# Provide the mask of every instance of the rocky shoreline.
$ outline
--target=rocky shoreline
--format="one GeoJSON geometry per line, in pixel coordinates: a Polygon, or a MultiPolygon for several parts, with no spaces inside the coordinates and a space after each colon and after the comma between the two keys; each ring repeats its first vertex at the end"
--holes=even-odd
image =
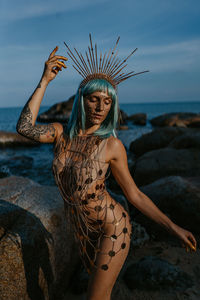
{"type": "MultiPolygon", "coordinates": [[[[129,152],[131,156],[129,160],[129,168],[134,180],[141,190],[165,213],[177,224],[193,232],[198,242],[197,252],[187,253],[178,240],[156,224],[143,215],[127,201],[111,175],[106,183],[109,193],[129,211],[133,228],[133,232],[129,254],[113,290],[112,299],[119,300],[147,300],[184,299],[195,300],[200,299],[200,253],[199,249],[200,241],[200,170],[200,133],[199,129],[200,119],[200,114],[183,114],[175,113],[162,116],[151,122],[155,127],[150,133],[144,134],[130,144],[129,152]]],[[[63,201],[56,186],[41,185],[25,177],[1,174],[0,179],[0,273],[0,296],[1,300],[32,299],[45,299],[62,300],[84,299],[88,280],[88,276],[82,267],[71,228],[64,215],[63,201]]],[[[39,146],[15,133],[8,133],[0,131],[0,147],[39,146]]],[[[146,117],[143,113],[135,116],[123,116],[123,125],[127,127],[127,121],[131,120],[144,127],[146,123],[146,117]]],[[[43,116],[47,122],[59,120],[53,118],[50,110],[51,119],[43,116]]],[[[53,110],[59,112],[59,104],[53,110]]],[[[58,114],[61,121],[61,114],[58,114]]]]}

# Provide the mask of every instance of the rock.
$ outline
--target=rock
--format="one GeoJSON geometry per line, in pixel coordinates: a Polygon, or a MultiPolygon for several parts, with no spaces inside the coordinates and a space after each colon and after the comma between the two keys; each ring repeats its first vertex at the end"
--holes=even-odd
{"type": "Polygon", "coordinates": [[[58,187],[42,186],[35,182],[23,177],[11,176],[0,180],[0,203],[1,207],[0,212],[0,254],[1,258],[0,263],[0,294],[2,300],[29,299],[62,299],[62,296],[67,287],[70,278],[79,259],[78,250],[71,230],[64,214],[63,201],[58,191],[58,187]]]}
{"type": "Polygon", "coordinates": [[[129,129],[127,125],[121,125],[116,129],[121,130],[128,130],[129,129]]]}
{"type": "Polygon", "coordinates": [[[73,275],[72,274],[70,282],[69,284],[70,290],[73,294],[78,295],[83,293],[87,291],[88,283],[89,279],[89,275],[86,271],[82,264],[81,265],[79,264],[73,275]]]}
{"type": "Polygon", "coordinates": [[[126,124],[126,119],[127,121],[128,116],[124,111],[120,109],[119,117],[120,121],[121,126],[122,125],[126,124]]]}
{"type": "Polygon", "coordinates": [[[129,150],[134,153],[137,158],[147,152],[158,149],[166,147],[179,148],[199,147],[200,141],[200,136],[199,129],[189,128],[167,127],[156,129],[149,133],[144,134],[140,137],[131,142],[129,150]]]}
{"type": "Polygon", "coordinates": [[[32,140],[23,136],[19,134],[14,132],[0,131],[0,148],[6,147],[10,147],[27,146],[37,146],[41,143],[32,140]]]}
{"type": "Polygon", "coordinates": [[[175,137],[181,134],[182,134],[183,130],[184,129],[180,128],[167,127],[165,128],[156,129],[148,133],[143,134],[142,136],[138,138],[131,142],[129,149],[130,151],[134,153],[137,158],[147,152],[157,149],[166,147],[174,138],[175,137]]]}
{"type": "MultiPolygon", "coordinates": [[[[200,228],[196,225],[200,223],[200,177],[193,177],[183,178],[179,176],[169,176],[156,181],[150,184],[140,187],[140,190],[152,200],[158,207],[162,211],[170,217],[175,223],[184,228],[198,234],[200,233],[200,228]]],[[[136,221],[144,226],[149,234],[153,235],[161,239],[167,231],[160,226],[156,223],[140,213],[135,219],[136,221]]]]}
{"type": "Polygon", "coordinates": [[[164,289],[169,290],[184,290],[189,287],[193,286],[193,278],[186,273],[180,270],[178,267],[171,264],[167,261],[163,259],[157,257],[151,256],[146,256],[139,260],[139,262],[131,264],[127,269],[124,276],[124,279],[127,285],[131,289],[154,290],[160,290],[164,289]]]}
{"type": "MultiPolygon", "coordinates": [[[[117,280],[115,284],[112,292],[112,296],[111,299],[114,300],[131,300],[136,299],[134,300],[139,300],[139,298],[136,298],[135,299],[135,295],[134,295],[134,299],[132,293],[128,287],[126,285],[123,280],[117,280]]],[[[147,300],[147,298],[140,298],[141,300],[147,300]]]]}
{"type": "Polygon", "coordinates": [[[200,127],[200,113],[196,114],[198,113],[180,112],[174,112],[172,113],[167,113],[160,116],[154,118],[150,120],[151,124],[154,126],[160,126],[160,127],[164,126],[168,126],[187,127],[200,127]]]}
{"type": "Polygon", "coordinates": [[[76,95],[73,95],[66,101],[61,102],[57,103],[50,107],[47,111],[40,114],[37,119],[38,122],[57,122],[66,123],[68,120],[71,113],[72,108],[75,96],[76,95]]]}
{"type": "Polygon", "coordinates": [[[32,169],[33,163],[33,158],[29,156],[23,155],[25,156],[21,156],[15,155],[17,156],[9,157],[9,159],[1,159],[0,162],[0,176],[1,178],[9,176],[13,174],[18,175],[24,173],[23,176],[24,176],[32,169]]]}
{"type": "Polygon", "coordinates": [[[131,242],[132,246],[137,247],[135,246],[139,247],[143,246],[145,243],[145,242],[149,241],[150,238],[146,231],[146,229],[136,222],[135,221],[131,221],[132,227],[132,233],[131,242]]]}
{"type": "Polygon", "coordinates": [[[129,116],[128,116],[127,120],[131,120],[134,124],[141,125],[146,125],[147,117],[146,113],[135,113],[137,114],[133,114],[129,116]]]}
{"type": "Polygon", "coordinates": [[[200,176],[200,149],[191,148],[185,149],[162,148],[162,149],[154,150],[146,153],[137,159],[134,164],[130,167],[130,171],[137,185],[142,186],[151,183],[156,180],[160,178],[165,177],[172,175],[178,175],[186,177],[187,176],[200,176]]]}
{"type": "Polygon", "coordinates": [[[168,147],[170,147],[178,149],[192,148],[196,148],[200,149],[200,133],[199,129],[198,131],[189,130],[191,131],[187,131],[183,134],[174,138],[169,144],[168,147]]]}

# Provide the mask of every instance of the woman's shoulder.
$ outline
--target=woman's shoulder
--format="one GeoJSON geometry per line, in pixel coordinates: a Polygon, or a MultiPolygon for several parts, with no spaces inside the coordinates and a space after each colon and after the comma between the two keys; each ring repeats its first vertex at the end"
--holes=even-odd
{"type": "Polygon", "coordinates": [[[54,122],[54,127],[56,128],[56,132],[57,132],[55,141],[57,144],[58,140],[60,140],[61,136],[66,136],[66,132],[67,126],[66,124],[62,124],[58,122],[56,122],[55,124],[54,122]]]}
{"type": "Polygon", "coordinates": [[[121,140],[119,138],[115,137],[112,135],[109,137],[108,138],[108,145],[112,146],[110,147],[117,146],[118,146],[122,144],[121,140]]]}
{"type": "Polygon", "coordinates": [[[111,162],[111,161],[115,160],[114,161],[118,160],[117,161],[121,160],[122,157],[126,157],[126,150],[122,142],[119,138],[112,136],[111,135],[108,139],[107,148],[107,161],[111,162]]]}
{"type": "Polygon", "coordinates": [[[124,146],[120,139],[116,137],[112,136],[111,135],[108,139],[107,146],[107,151],[109,151],[113,153],[122,151],[124,148],[124,146]]]}

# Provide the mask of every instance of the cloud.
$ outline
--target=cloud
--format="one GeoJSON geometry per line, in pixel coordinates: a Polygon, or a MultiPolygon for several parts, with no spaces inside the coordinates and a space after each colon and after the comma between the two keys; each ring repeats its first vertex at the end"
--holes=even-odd
{"type": "MultiPolygon", "coordinates": [[[[144,70],[149,69],[153,72],[165,72],[188,71],[195,71],[199,70],[200,66],[200,51],[199,53],[200,45],[200,39],[189,40],[181,41],[177,43],[166,44],[151,46],[140,46],[133,56],[129,61],[128,66],[129,70],[131,68],[135,69],[136,66],[137,71],[144,69],[144,70]]],[[[120,56],[125,57],[133,50],[129,48],[127,49],[124,48],[120,50],[120,56]]]]}
{"type": "MultiPolygon", "coordinates": [[[[151,46],[141,46],[129,60],[126,68],[126,72],[133,70],[137,72],[145,70],[150,70],[152,74],[168,72],[168,73],[179,72],[199,72],[200,66],[200,55],[199,51],[200,47],[200,39],[194,39],[192,40],[187,40],[176,43],[166,44],[151,46]]],[[[35,71],[40,68],[47,56],[45,52],[48,47],[44,47],[40,44],[34,44],[33,46],[29,45],[16,45],[2,46],[0,51],[5,58],[5,53],[11,58],[7,59],[0,59],[1,66],[6,69],[12,69],[12,74],[16,74],[20,70],[26,69],[27,64],[35,71]]],[[[73,69],[70,57],[68,63],[69,68],[65,76],[68,77],[72,76],[78,79],[79,75],[73,69]]],[[[133,50],[129,48],[119,48],[119,57],[123,59],[133,50]]],[[[24,77],[23,72],[20,76],[24,77]]],[[[108,49],[104,49],[106,52],[108,49]]],[[[80,47],[84,50],[85,48],[80,47]]]]}
{"type": "Polygon", "coordinates": [[[55,0],[33,0],[35,1],[20,0],[14,1],[16,0],[5,0],[1,3],[0,12],[0,17],[1,21],[11,22],[25,19],[38,17],[45,16],[58,13],[68,12],[81,9],[85,7],[102,3],[109,1],[110,0],[94,0],[96,1],[90,0],[75,0],[71,1],[61,0],[59,2],[55,2],[55,0]]]}

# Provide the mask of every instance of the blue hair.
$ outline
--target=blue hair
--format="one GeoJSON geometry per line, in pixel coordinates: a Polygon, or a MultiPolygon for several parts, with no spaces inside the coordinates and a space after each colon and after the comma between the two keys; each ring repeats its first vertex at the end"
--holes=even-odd
{"type": "Polygon", "coordinates": [[[119,112],[118,103],[118,99],[116,91],[112,85],[107,81],[103,79],[95,79],[88,82],[85,86],[81,88],[79,87],[76,93],[70,117],[67,127],[67,133],[70,138],[71,139],[78,134],[80,129],[85,130],[85,120],[84,97],[97,91],[103,92],[107,92],[109,96],[110,96],[112,100],[111,107],[108,114],[106,118],[102,123],[99,129],[97,129],[92,135],[97,135],[103,138],[106,138],[112,135],[116,138],[116,130],[119,112]]]}

